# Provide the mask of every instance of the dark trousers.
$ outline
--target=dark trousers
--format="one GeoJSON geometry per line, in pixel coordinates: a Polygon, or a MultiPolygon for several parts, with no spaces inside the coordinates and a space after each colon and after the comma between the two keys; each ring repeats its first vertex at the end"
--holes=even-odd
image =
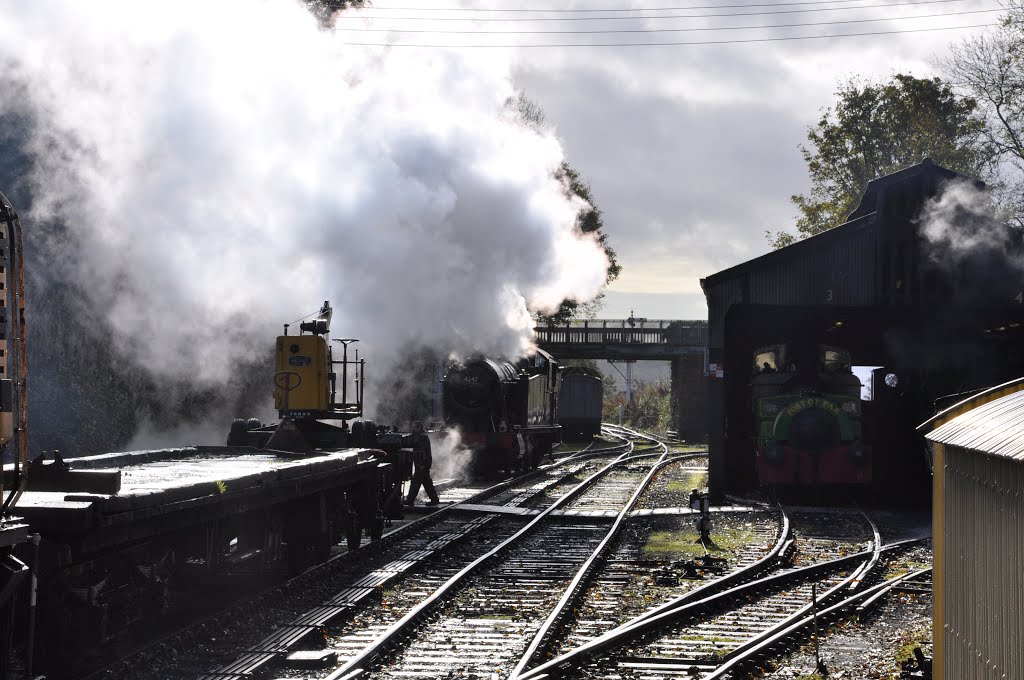
{"type": "Polygon", "coordinates": [[[405,502],[411,506],[415,501],[421,486],[422,485],[431,502],[438,503],[438,497],[431,478],[429,469],[416,469],[412,475],[409,492],[405,502]]]}

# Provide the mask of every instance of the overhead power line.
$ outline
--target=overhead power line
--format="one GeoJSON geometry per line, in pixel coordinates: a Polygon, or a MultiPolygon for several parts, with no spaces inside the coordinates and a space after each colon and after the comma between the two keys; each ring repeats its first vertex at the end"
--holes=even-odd
{"type": "Polygon", "coordinates": [[[556,13],[577,14],[597,12],[617,13],[634,12],[679,11],[688,11],[700,9],[716,9],[758,7],[777,7],[803,5],[842,4],[854,2],[862,2],[866,0],[810,0],[804,1],[764,3],[726,4],[661,7],[605,8],[587,9],[574,8],[570,9],[530,8],[479,8],[457,7],[389,7],[377,5],[372,6],[372,10],[401,11],[458,12],[524,13],[556,13]]]}
{"type": "Polygon", "coordinates": [[[750,25],[740,26],[636,29],[616,29],[598,30],[594,29],[574,30],[485,30],[402,29],[353,27],[349,28],[337,28],[335,31],[392,33],[396,34],[475,35],[576,35],[673,33],[703,31],[720,31],[823,26],[935,18],[997,12],[1004,11],[1000,9],[976,10],[897,17],[858,19],[832,21],[750,25]]]}
{"type": "Polygon", "coordinates": [[[991,23],[971,25],[913,29],[805,36],[768,37],[760,38],[696,41],[593,43],[492,44],[440,44],[418,43],[364,42],[350,42],[346,41],[345,45],[360,46],[393,47],[444,48],[501,48],[505,49],[522,48],[562,48],[585,47],[642,47],[714,45],[831,39],[855,37],[888,35],[981,28],[996,26],[1000,24],[991,23]]]}
{"type": "Polygon", "coordinates": [[[565,18],[557,17],[515,18],[491,18],[473,19],[462,17],[441,16],[401,17],[370,15],[346,12],[339,15],[338,20],[384,19],[390,21],[502,22],[514,22],[521,23],[542,22],[611,21],[617,21],[647,19],[669,19],[767,15],[843,11],[932,4],[944,4],[956,2],[964,2],[968,0],[911,0],[907,2],[892,2],[867,5],[819,8],[812,8],[772,11],[739,12],[708,14],[691,14],[583,17],[574,16],[565,18]]]}

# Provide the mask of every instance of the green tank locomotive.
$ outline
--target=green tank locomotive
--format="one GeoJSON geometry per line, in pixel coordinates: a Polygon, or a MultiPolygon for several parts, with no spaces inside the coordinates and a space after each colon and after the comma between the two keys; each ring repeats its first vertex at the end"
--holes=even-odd
{"type": "Polygon", "coordinates": [[[871,483],[872,463],[870,448],[864,445],[862,435],[861,381],[852,371],[849,352],[843,348],[820,345],[807,349],[794,344],[776,344],[754,351],[751,383],[752,405],[756,426],[756,468],[760,485],[788,487],[871,483]]]}

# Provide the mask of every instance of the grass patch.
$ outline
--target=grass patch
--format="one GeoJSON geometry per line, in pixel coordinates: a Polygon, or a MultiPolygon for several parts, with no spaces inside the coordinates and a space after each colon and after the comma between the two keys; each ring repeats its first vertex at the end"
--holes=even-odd
{"type": "Polygon", "coordinates": [[[708,482],[708,473],[689,473],[684,478],[676,480],[669,481],[666,487],[667,491],[688,494],[693,489],[706,489],[708,482]]]}
{"type": "Polygon", "coordinates": [[[670,449],[672,453],[678,453],[682,454],[703,452],[707,450],[708,446],[705,444],[671,444],[670,449]]]}
{"type": "MultiPolygon", "coordinates": [[[[678,560],[691,559],[705,554],[704,547],[698,541],[699,536],[695,529],[686,528],[672,531],[655,531],[650,534],[643,548],[644,557],[649,559],[678,560]]],[[[708,549],[709,554],[719,557],[732,553],[753,540],[754,536],[753,531],[742,529],[712,530],[711,537],[715,545],[708,549]]]]}
{"type": "Polygon", "coordinates": [[[913,560],[905,562],[899,563],[890,567],[885,573],[883,577],[886,580],[898,577],[911,572],[932,567],[931,562],[925,562],[917,560],[913,560]]]}
{"type": "Polygon", "coordinates": [[[921,647],[928,655],[932,642],[932,630],[930,625],[920,625],[909,631],[904,631],[901,635],[900,644],[896,652],[895,659],[898,669],[905,662],[914,657],[914,648],[921,647]]]}

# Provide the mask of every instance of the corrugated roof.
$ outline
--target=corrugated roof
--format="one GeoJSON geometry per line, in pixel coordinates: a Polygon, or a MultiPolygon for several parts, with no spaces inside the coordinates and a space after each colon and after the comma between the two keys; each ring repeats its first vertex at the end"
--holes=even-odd
{"type": "Polygon", "coordinates": [[[767,265],[788,260],[812,256],[815,251],[827,246],[837,239],[841,239],[853,232],[871,228],[874,224],[875,216],[871,214],[848,222],[806,238],[798,240],[786,247],[771,251],[763,255],[700,279],[700,284],[706,295],[710,286],[739,277],[750,271],[755,271],[767,265]]]}
{"type": "Polygon", "coordinates": [[[945,423],[926,435],[930,441],[1024,462],[1024,390],[1016,391],[968,410],[945,423]]]}
{"type": "Polygon", "coordinates": [[[919,176],[935,176],[933,182],[937,182],[959,178],[971,181],[980,189],[985,186],[983,182],[940,166],[926,157],[921,162],[904,169],[870,181],[867,186],[856,209],[847,216],[847,222],[813,236],[799,240],[792,244],[700,279],[700,283],[706,295],[710,287],[766,266],[792,258],[814,257],[816,251],[828,246],[835,239],[844,237],[854,230],[870,228],[873,224],[879,205],[879,196],[887,190],[919,176]]]}

